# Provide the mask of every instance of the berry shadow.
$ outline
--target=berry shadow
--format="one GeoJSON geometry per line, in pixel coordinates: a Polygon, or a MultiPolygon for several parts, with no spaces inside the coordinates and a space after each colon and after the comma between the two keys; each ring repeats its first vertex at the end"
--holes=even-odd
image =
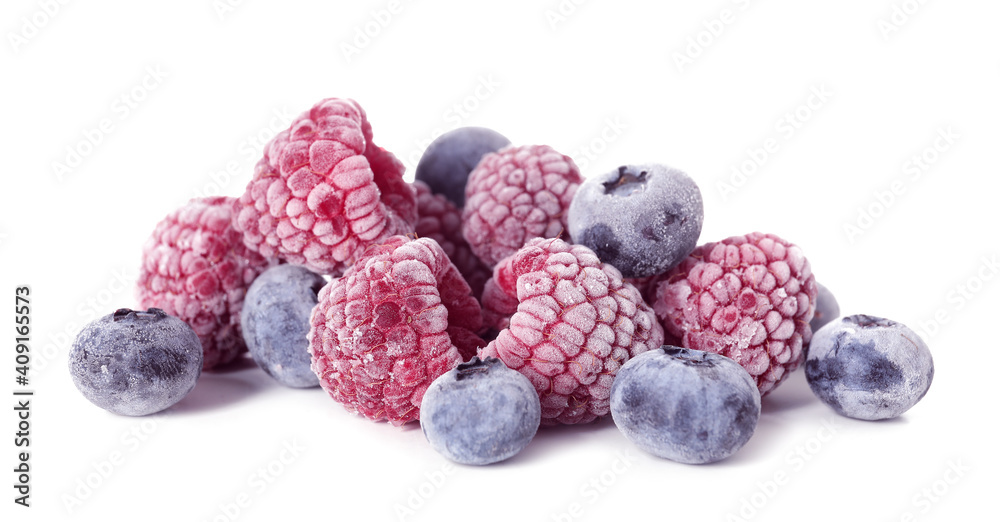
{"type": "MultiPolygon", "coordinates": [[[[421,431],[421,427],[419,421],[412,421],[407,423],[400,426],[392,426],[400,432],[404,432],[421,431]]],[[[364,419],[362,417],[352,416],[360,419],[364,419]]]]}
{"type": "Polygon", "coordinates": [[[782,445],[782,435],[788,431],[789,425],[804,415],[803,409],[821,407],[820,402],[811,391],[803,371],[796,370],[774,390],[762,399],[761,414],[753,435],[743,447],[730,457],[714,463],[707,464],[708,466],[719,467],[751,465],[762,460],[772,460],[782,445]]]}
{"type": "Polygon", "coordinates": [[[256,365],[252,358],[244,356],[220,369],[202,372],[193,390],[173,407],[172,411],[177,414],[197,414],[230,406],[268,389],[281,386],[256,365]]]}
{"type": "Polygon", "coordinates": [[[762,414],[753,435],[747,443],[734,454],[727,458],[713,463],[705,464],[706,466],[719,467],[726,467],[733,466],[737,467],[753,465],[762,461],[769,461],[774,459],[775,455],[780,454],[780,450],[783,445],[781,435],[789,430],[788,424],[780,419],[775,417],[762,414]]]}
{"type": "Polygon", "coordinates": [[[609,414],[595,421],[585,424],[570,425],[540,426],[534,438],[521,452],[509,459],[490,466],[523,465],[536,461],[546,455],[556,455],[567,448],[586,441],[593,441],[595,437],[616,437],[620,435],[609,414]]]}
{"type": "Polygon", "coordinates": [[[253,368],[258,368],[258,366],[252,358],[244,354],[229,363],[217,368],[203,372],[202,376],[212,374],[225,374],[241,372],[242,371],[253,368]]]}
{"type": "Polygon", "coordinates": [[[816,405],[819,401],[813,393],[806,380],[804,371],[796,370],[783,382],[769,394],[762,398],[762,408],[761,413],[762,417],[769,415],[781,414],[816,405]]]}
{"type": "MultiPolygon", "coordinates": [[[[838,420],[842,419],[845,424],[852,423],[856,423],[857,428],[858,427],[864,428],[868,426],[883,426],[904,425],[909,423],[909,422],[905,414],[893,418],[873,420],[854,419],[848,417],[838,416],[838,420]]],[[[877,430],[881,428],[873,428],[877,430]]]]}

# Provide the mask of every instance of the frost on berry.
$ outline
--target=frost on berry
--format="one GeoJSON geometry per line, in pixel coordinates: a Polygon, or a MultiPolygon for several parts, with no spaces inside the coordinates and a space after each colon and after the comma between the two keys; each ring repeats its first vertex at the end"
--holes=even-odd
{"type": "Polygon", "coordinates": [[[417,196],[418,218],[415,228],[417,237],[428,237],[436,240],[468,283],[474,296],[478,299],[481,297],[484,285],[491,275],[491,271],[473,252],[462,234],[461,211],[444,195],[432,193],[428,185],[418,180],[411,184],[417,196]]]}
{"type": "Polygon", "coordinates": [[[429,238],[411,239],[395,235],[378,245],[370,245],[353,266],[321,290],[318,303],[312,312],[309,350],[312,356],[312,368],[326,391],[349,410],[374,420],[386,419],[393,424],[400,425],[419,418],[419,406],[425,390],[435,378],[473,356],[484,343],[474,334],[482,325],[480,308],[469,287],[437,242],[429,238]]]}
{"type": "Polygon", "coordinates": [[[272,264],[243,244],[241,234],[230,225],[234,198],[213,197],[192,200],[160,221],[143,247],[142,264],[136,285],[136,296],[140,308],[159,308],[189,324],[201,340],[204,352],[203,368],[207,370],[230,362],[246,349],[240,329],[240,312],[247,289],[259,273],[272,264]]]}
{"type": "Polygon", "coordinates": [[[616,268],[600,262],[592,251],[581,245],[572,245],[558,239],[535,238],[496,266],[484,292],[484,306],[492,311],[494,321],[508,325],[495,340],[481,350],[480,357],[495,356],[528,378],[540,395],[543,424],[571,424],[589,422],[608,413],[610,387],[616,372],[630,357],[662,345],[663,331],[652,311],[643,301],[637,289],[624,281],[616,268]],[[511,315],[505,317],[502,309],[509,309],[511,301],[516,305],[511,315]],[[504,297],[500,307],[489,296],[504,297]]]}
{"type": "Polygon", "coordinates": [[[655,287],[653,308],[667,332],[681,338],[684,347],[717,353],[731,358],[742,365],[755,380],[762,395],[768,393],[800,365],[804,357],[803,347],[810,341],[812,333],[809,323],[814,312],[817,289],[810,265],[800,248],[776,236],[757,232],[699,246],[678,266],[663,275],[655,287]]]}
{"type": "Polygon", "coordinates": [[[485,154],[467,180],[465,204],[462,215],[464,236],[475,254],[487,265],[491,267],[504,258],[514,253],[529,240],[536,237],[551,238],[559,237],[566,228],[566,212],[582,179],[579,170],[572,159],[544,145],[518,147],[510,146],[495,153],[485,154]]]}
{"type": "Polygon", "coordinates": [[[268,258],[279,258],[321,273],[340,274],[364,248],[393,235],[410,233],[416,220],[416,201],[412,190],[402,179],[403,165],[395,156],[372,143],[371,127],[362,108],[352,100],[329,98],[322,101],[294,120],[288,129],[280,133],[265,146],[264,154],[238,203],[234,226],[240,231],[247,246],[268,258]]]}

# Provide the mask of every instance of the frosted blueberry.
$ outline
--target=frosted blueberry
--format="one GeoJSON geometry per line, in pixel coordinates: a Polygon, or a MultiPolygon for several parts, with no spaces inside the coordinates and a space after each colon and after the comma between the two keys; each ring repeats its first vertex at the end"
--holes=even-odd
{"type": "Polygon", "coordinates": [[[309,342],[307,336],[310,329],[310,313],[318,301],[318,292],[327,283],[323,277],[301,266],[286,264],[270,268],[257,277],[248,289],[241,312],[242,333],[248,349],[256,363],[267,373],[283,385],[298,388],[318,386],[320,381],[310,368],[311,357],[308,351],[309,342]]]}
{"type": "Polygon", "coordinates": [[[614,265],[626,278],[639,278],[663,273],[676,265],[696,247],[703,223],[703,204],[700,190],[694,181],[684,172],[664,165],[649,164],[622,166],[606,174],[589,177],[579,186],[568,211],[568,231],[574,242],[591,248],[602,261],[614,265]]]}
{"type": "Polygon", "coordinates": [[[450,460],[464,464],[485,465],[505,460],[520,452],[533,438],[540,424],[541,412],[539,397],[530,381],[517,371],[509,369],[500,359],[488,357],[484,360],[475,357],[436,378],[425,393],[420,406],[420,422],[423,433],[434,449],[450,460]]]}
{"type": "Polygon", "coordinates": [[[633,357],[618,372],[611,387],[610,410],[615,423],[627,438],[642,449],[657,456],[683,463],[696,464],[715,462],[733,454],[749,440],[755,429],[760,415],[761,401],[755,382],[738,363],[722,355],[672,346],[665,346],[633,357]]]}
{"type": "Polygon", "coordinates": [[[841,315],[838,302],[832,292],[827,288],[821,284],[817,283],[817,294],[815,312],[811,321],[810,326],[813,332],[818,330],[841,315]]]}
{"type": "Polygon", "coordinates": [[[435,139],[424,152],[416,168],[415,179],[425,182],[434,194],[442,194],[460,209],[464,206],[466,181],[470,173],[486,153],[497,151],[511,143],[506,137],[490,129],[479,127],[461,127],[448,132],[435,139]]]}
{"type": "Polygon", "coordinates": [[[69,354],[69,368],[74,384],[87,399],[99,407],[120,415],[139,416],[158,412],[175,404],[192,390],[201,372],[203,361],[202,346],[198,337],[189,325],[157,308],[151,308],[144,312],[121,308],[86,325],[75,338],[69,354]]]}
{"type": "Polygon", "coordinates": [[[918,335],[903,324],[883,318],[865,315],[852,315],[833,321],[814,333],[806,360],[806,378],[814,394],[841,415],[862,420],[877,420],[897,417],[917,403],[927,393],[935,372],[929,348],[918,335]]]}

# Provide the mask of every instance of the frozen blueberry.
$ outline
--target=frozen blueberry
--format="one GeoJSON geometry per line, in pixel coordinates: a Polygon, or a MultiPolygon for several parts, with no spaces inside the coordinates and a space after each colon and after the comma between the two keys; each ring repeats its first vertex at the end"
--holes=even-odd
{"type": "Polygon", "coordinates": [[[688,464],[709,463],[723,459],[734,453],[750,439],[758,422],[761,406],[760,394],[753,379],[738,363],[722,355],[672,346],[665,346],[637,355],[619,369],[611,387],[610,410],[615,423],[628,439],[644,450],[657,456],[688,464]]]}
{"type": "Polygon", "coordinates": [[[202,346],[198,337],[189,325],[157,308],[150,308],[146,312],[121,309],[87,324],[76,337],[69,353],[69,369],[75,385],[86,398],[99,407],[120,415],[139,416],[158,412],[175,404],[191,391],[200,375],[203,362],[202,346]]]}
{"type": "Polygon", "coordinates": [[[425,182],[434,193],[443,195],[460,209],[464,207],[466,182],[470,173],[486,153],[497,151],[511,143],[506,137],[488,128],[476,127],[461,127],[448,132],[435,139],[424,152],[416,168],[415,179],[425,182]]]}
{"type": "Polygon", "coordinates": [[[283,385],[298,388],[318,386],[320,381],[310,368],[311,357],[308,351],[309,342],[307,336],[310,329],[310,313],[318,301],[318,292],[327,283],[323,277],[301,266],[285,264],[270,268],[257,277],[247,291],[241,312],[242,333],[248,349],[258,366],[283,385]]]}
{"type": "Polygon", "coordinates": [[[897,417],[917,403],[926,393],[932,381],[934,372],[933,361],[928,347],[918,335],[903,324],[886,319],[867,315],[851,315],[832,322],[815,332],[811,341],[805,368],[807,380],[815,395],[841,415],[862,420],[877,420],[897,417]]]}
{"type": "Polygon", "coordinates": [[[435,379],[425,393],[420,406],[420,421],[423,432],[433,448],[447,458],[462,464],[486,465],[504,460],[520,452],[533,438],[540,424],[541,412],[539,397],[531,382],[519,372],[509,369],[500,359],[488,357],[484,360],[475,357],[435,379]]]}
{"type": "Polygon", "coordinates": [[[833,293],[827,288],[821,284],[817,283],[817,295],[815,311],[813,318],[810,322],[811,331],[815,332],[830,322],[839,317],[840,313],[839,305],[833,293]]]}
{"type": "Polygon", "coordinates": [[[703,204],[700,190],[694,181],[682,171],[663,165],[649,164],[622,166],[615,170],[602,175],[589,177],[579,187],[568,210],[568,232],[575,243],[582,244],[592,249],[603,262],[613,265],[627,278],[639,278],[663,273],[676,265],[696,247],[703,223],[703,204]]]}

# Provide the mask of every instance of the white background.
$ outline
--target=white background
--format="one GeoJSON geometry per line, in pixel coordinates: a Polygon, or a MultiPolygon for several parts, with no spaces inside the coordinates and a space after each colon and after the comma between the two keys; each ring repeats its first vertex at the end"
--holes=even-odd
{"type": "MultiPolygon", "coordinates": [[[[3,520],[398,520],[908,520],[965,520],[992,517],[998,456],[995,440],[998,287],[996,193],[1000,60],[996,2],[916,0],[645,2],[527,0],[486,3],[450,1],[272,2],[61,2],[14,1],[0,7],[1,75],[0,289],[12,302],[15,285],[30,284],[32,294],[31,509],[13,505],[15,416],[7,399],[0,415],[3,520]],[[398,428],[352,416],[320,390],[285,390],[251,364],[203,376],[192,393],[167,413],[146,418],[119,417],[90,405],[74,388],[65,365],[69,344],[84,322],[133,303],[132,288],[143,243],[159,219],[197,194],[241,194],[259,154],[259,141],[323,97],[353,97],[365,107],[379,143],[413,165],[429,138],[458,125],[492,126],[518,144],[548,144],[577,158],[586,176],[626,163],[663,162],[686,170],[700,185],[706,202],[702,242],[757,230],[777,234],[803,247],[819,280],[837,294],[844,312],[883,315],[919,329],[934,353],[937,373],[927,398],[898,420],[872,423],[841,418],[813,398],[800,371],[766,399],[756,434],[738,454],[716,465],[690,466],[657,459],[635,450],[608,419],[595,425],[542,430],[525,451],[506,463],[482,468],[451,466],[428,446],[417,426],[398,428]],[[771,150],[745,179],[732,178],[752,150],[771,143],[771,150]],[[71,147],[82,153],[77,166],[61,171],[71,147]],[[914,155],[933,160],[923,170],[912,161],[914,155]]],[[[14,390],[12,311],[7,309],[3,357],[3,394],[14,390]]]]}

